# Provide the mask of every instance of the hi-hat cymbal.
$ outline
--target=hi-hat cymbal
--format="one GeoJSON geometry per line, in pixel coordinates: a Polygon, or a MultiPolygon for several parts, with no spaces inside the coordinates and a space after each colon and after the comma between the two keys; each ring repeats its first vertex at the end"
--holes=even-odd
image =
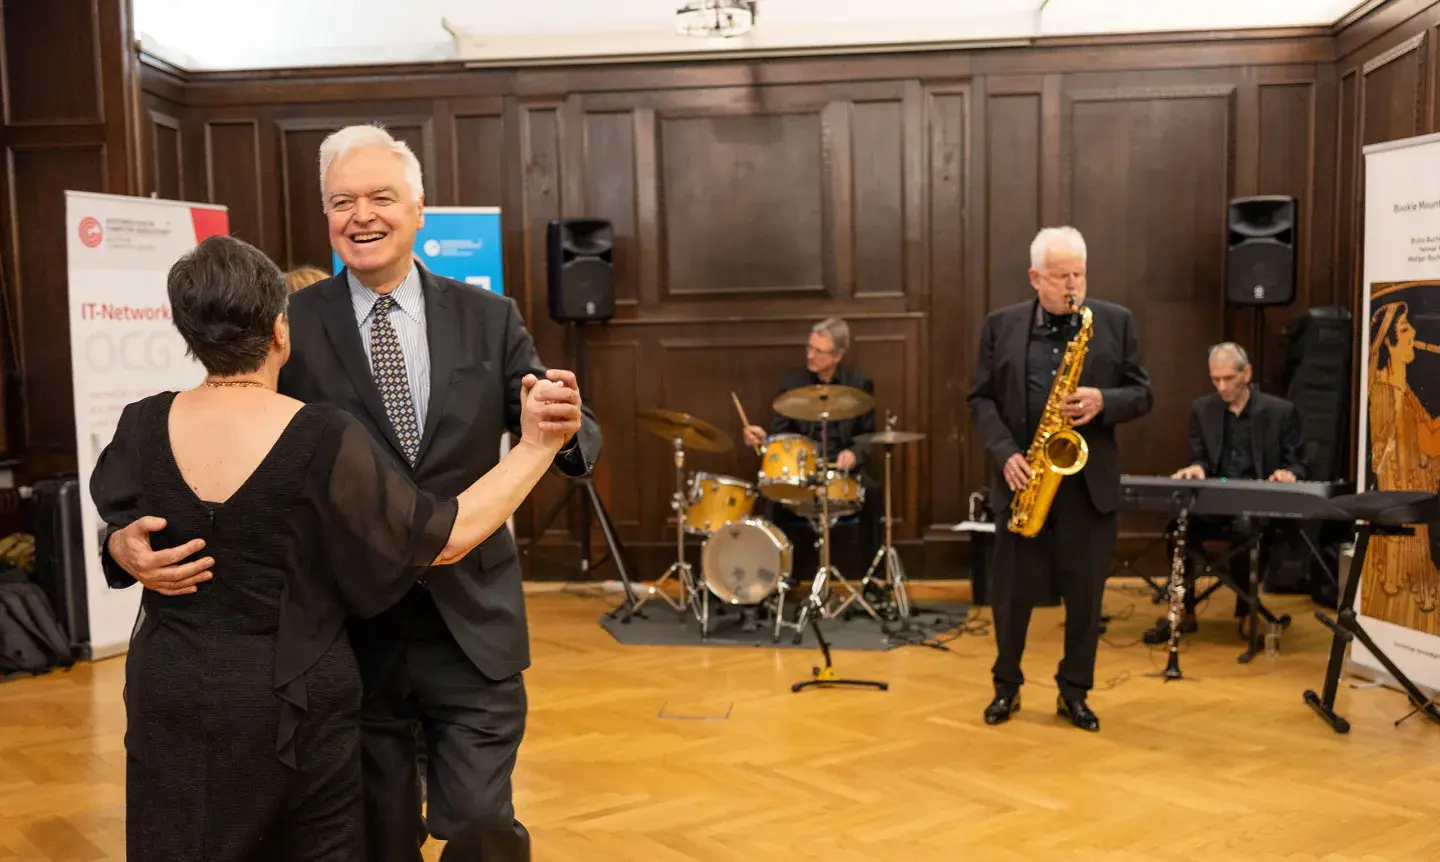
{"type": "Polygon", "coordinates": [[[779,414],[798,421],[820,421],[824,419],[835,421],[858,417],[873,409],[873,398],[862,390],[851,387],[821,384],[789,390],[776,398],[771,407],[779,414]]]}
{"type": "Polygon", "coordinates": [[[855,438],[856,443],[871,443],[883,445],[901,444],[915,442],[925,439],[925,433],[887,430],[882,432],[860,435],[855,438]]]}
{"type": "Polygon", "coordinates": [[[685,413],[658,409],[641,410],[637,415],[642,426],[663,439],[671,441],[680,440],[686,449],[710,452],[725,452],[733,448],[733,442],[726,434],[710,423],[685,413]]]}

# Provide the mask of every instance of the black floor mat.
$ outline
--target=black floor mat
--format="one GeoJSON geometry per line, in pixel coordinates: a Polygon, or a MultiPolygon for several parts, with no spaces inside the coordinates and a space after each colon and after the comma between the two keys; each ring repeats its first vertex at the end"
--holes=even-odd
{"type": "MultiPolygon", "coordinates": [[[[813,630],[808,624],[800,645],[793,644],[793,627],[782,628],[779,643],[774,643],[774,619],[762,619],[759,631],[742,632],[739,608],[723,607],[723,615],[717,615],[716,605],[711,605],[710,636],[702,640],[698,621],[690,611],[679,612],[657,599],[646,604],[628,623],[621,621],[621,615],[603,614],[598,621],[621,644],[648,646],[708,646],[818,649],[813,630]]],[[[903,628],[896,622],[878,622],[862,610],[847,619],[838,618],[819,621],[824,636],[832,649],[846,651],[883,651],[936,639],[942,640],[966,623],[968,605],[948,603],[934,606],[925,605],[910,618],[908,627],[903,628]]],[[[787,618],[794,617],[787,609],[787,618]]]]}

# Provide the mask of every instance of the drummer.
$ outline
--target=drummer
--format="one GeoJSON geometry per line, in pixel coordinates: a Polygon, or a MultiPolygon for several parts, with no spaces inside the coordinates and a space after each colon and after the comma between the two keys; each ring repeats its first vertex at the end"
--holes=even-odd
{"type": "MultiPolygon", "coordinates": [[[[875,432],[875,416],[873,410],[855,418],[829,422],[826,434],[829,450],[825,455],[827,461],[859,478],[865,490],[863,506],[859,514],[859,542],[863,567],[868,567],[881,543],[882,492],[866,471],[870,450],[869,444],[855,442],[857,437],[875,432]]],[[[871,377],[861,369],[842,362],[851,344],[850,330],[845,321],[838,318],[828,318],[814,325],[809,335],[805,367],[795,366],[780,376],[780,393],[820,384],[853,387],[873,396],[874,386],[871,377]]],[[[809,580],[819,569],[819,559],[815,544],[818,538],[807,520],[774,501],[768,501],[766,517],[780,527],[795,546],[794,566],[789,582],[792,586],[800,580],[809,580]]],[[[749,425],[742,431],[745,444],[753,448],[761,446],[769,435],[799,434],[822,446],[821,422],[796,421],[775,412],[768,434],[761,426],[749,425]]],[[[865,574],[863,569],[853,574],[842,570],[842,574],[854,584],[865,574]]],[[[868,589],[867,602],[880,598],[879,591],[868,589]]],[[[753,617],[748,615],[743,619],[747,630],[754,625],[753,617]]]]}

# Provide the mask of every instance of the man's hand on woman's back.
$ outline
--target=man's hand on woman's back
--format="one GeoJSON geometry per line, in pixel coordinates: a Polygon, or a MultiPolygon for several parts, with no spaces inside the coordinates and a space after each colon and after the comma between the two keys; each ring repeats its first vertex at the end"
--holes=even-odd
{"type": "Polygon", "coordinates": [[[146,516],[115,532],[109,537],[108,550],[116,563],[145,587],[167,596],[185,595],[196,592],[198,584],[211,579],[214,559],[206,557],[187,563],[183,561],[204,549],[205,544],[202,539],[196,539],[174,548],[152,550],[150,534],[164,528],[167,522],[162,518],[146,516]]]}

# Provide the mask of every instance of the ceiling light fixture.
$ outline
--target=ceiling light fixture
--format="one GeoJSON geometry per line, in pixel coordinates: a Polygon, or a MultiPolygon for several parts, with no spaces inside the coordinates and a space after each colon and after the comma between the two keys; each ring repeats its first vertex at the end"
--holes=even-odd
{"type": "Polygon", "coordinates": [[[755,21],[757,0],[693,0],[676,11],[676,32],[681,35],[701,37],[735,37],[749,32],[755,21]]]}

